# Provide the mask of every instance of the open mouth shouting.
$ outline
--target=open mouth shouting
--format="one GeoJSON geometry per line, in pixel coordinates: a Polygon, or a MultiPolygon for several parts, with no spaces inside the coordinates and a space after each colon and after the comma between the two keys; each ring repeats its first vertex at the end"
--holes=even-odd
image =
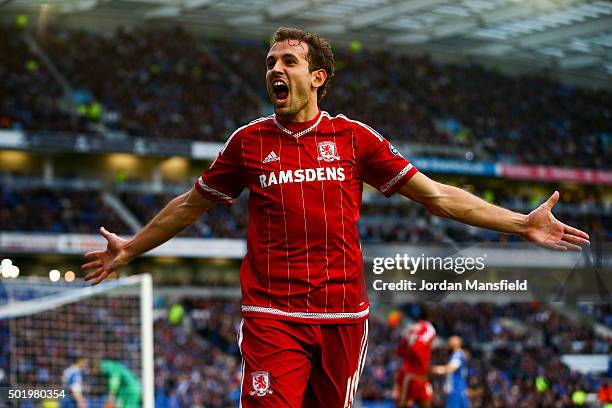
{"type": "Polygon", "coordinates": [[[285,81],[277,79],[272,82],[272,89],[274,96],[274,103],[285,103],[289,95],[289,88],[285,81]]]}

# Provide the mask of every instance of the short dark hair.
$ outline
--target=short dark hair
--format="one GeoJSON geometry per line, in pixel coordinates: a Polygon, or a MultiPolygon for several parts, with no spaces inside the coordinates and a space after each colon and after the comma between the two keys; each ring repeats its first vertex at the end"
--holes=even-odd
{"type": "Polygon", "coordinates": [[[320,69],[324,69],[327,74],[327,78],[323,85],[317,89],[317,98],[319,102],[326,94],[331,84],[331,80],[334,75],[334,58],[330,44],[323,38],[318,35],[299,29],[294,28],[280,27],[275,31],[271,40],[270,45],[290,39],[294,40],[298,40],[308,44],[309,50],[306,58],[309,63],[309,70],[312,71],[320,69]]]}

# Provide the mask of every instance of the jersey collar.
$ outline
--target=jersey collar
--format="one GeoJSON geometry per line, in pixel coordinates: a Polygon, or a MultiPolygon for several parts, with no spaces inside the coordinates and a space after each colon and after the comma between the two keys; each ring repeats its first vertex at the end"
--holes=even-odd
{"type": "Polygon", "coordinates": [[[304,129],[297,131],[293,131],[282,125],[278,120],[275,113],[273,116],[273,120],[275,124],[279,129],[288,134],[297,138],[306,134],[316,128],[319,124],[324,116],[328,116],[326,112],[319,111],[316,117],[312,120],[308,122],[293,124],[288,125],[288,126],[292,125],[298,128],[302,125],[309,126],[304,129]]]}

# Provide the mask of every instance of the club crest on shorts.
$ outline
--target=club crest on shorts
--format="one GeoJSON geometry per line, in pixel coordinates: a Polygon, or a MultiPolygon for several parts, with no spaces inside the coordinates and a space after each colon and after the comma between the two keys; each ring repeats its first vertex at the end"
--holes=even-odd
{"type": "Polygon", "coordinates": [[[272,394],[274,392],[270,388],[269,372],[263,371],[257,371],[252,373],[251,372],[252,386],[252,391],[248,392],[252,396],[264,396],[268,394],[272,394]]]}
{"type": "Polygon", "coordinates": [[[329,162],[340,159],[337,153],[336,146],[335,142],[327,141],[317,143],[318,153],[318,160],[321,160],[329,162]]]}

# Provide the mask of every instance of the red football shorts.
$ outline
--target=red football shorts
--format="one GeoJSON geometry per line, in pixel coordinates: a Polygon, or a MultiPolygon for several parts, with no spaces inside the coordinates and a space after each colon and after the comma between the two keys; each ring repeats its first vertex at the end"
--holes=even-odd
{"type": "Polygon", "coordinates": [[[242,320],[238,336],[238,342],[243,359],[242,366],[241,407],[306,408],[304,407],[352,408],[360,375],[363,369],[367,348],[367,321],[354,324],[302,324],[271,319],[247,317],[242,320]]]}
{"type": "Polygon", "coordinates": [[[428,402],[432,401],[433,392],[431,384],[427,378],[423,376],[414,375],[403,370],[400,370],[397,375],[397,383],[399,390],[398,402],[403,400],[404,403],[424,402],[428,402]]]}

